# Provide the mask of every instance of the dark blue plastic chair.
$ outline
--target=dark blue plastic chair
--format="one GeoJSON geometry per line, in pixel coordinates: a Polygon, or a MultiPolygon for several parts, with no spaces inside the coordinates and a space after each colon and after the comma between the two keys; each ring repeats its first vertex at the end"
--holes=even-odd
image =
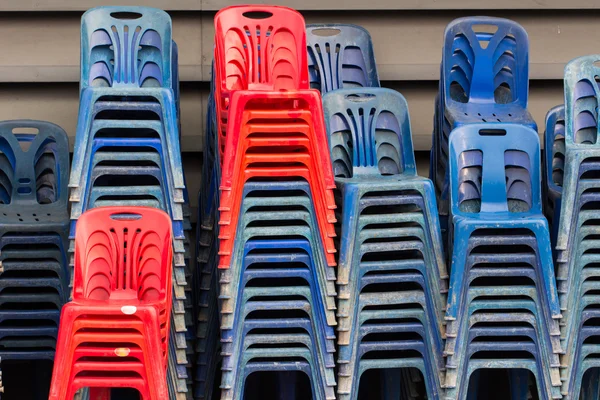
{"type": "Polygon", "coordinates": [[[0,121],[0,212],[3,218],[0,227],[0,261],[2,268],[0,279],[0,323],[0,356],[3,360],[33,361],[53,359],[61,308],[69,296],[69,271],[67,265],[68,232],[69,220],[67,211],[69,164],[69,147],[66,133],[60,127],[47,122],[24,120],[0,121]]]}
{"type": "Polygon", "coordinates": [[[361,87],[376,87],[380,86],[371,38],[368,32],[360,26],[347,24],[313,24],[306,26],[307,35],[308,61],[310,81],[311,87],[319,90],[324,94],[333,90],[361,87]]]}

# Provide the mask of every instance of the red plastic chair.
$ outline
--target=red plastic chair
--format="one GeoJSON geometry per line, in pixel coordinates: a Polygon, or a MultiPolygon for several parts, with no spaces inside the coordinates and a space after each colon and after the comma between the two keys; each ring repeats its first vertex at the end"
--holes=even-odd
{"type": "Polygon", "coordinates": [[[309,183],[323,243],[325,247],[328,265],[335,266],[334,226],[335,220],[335,203],[332,190],[335,186],[324,125],[320,93],[314,89],[290,92],[238,91],[233,94],[231,104],[231,113],[233,117],[228,127],[226,150],[224,157],[220,190],[219,253],[220,257],[219,268],[229,268],[242,200],[243,186],[248,179],[259,177],[302,177],[309,183]]]}
{"type": "Polygon", "coordinates": [[[295,10],[285,7],[256,5],[228,6],[217,13],[214,20],[215,30],[215,98],[219,136],[219,146],[222,153],[224,148],[230,98],[233,92],[239,90],[292,90],[309,88],[308,67],[306,44],[306,32],[304,20],[301,14],[295,10]]]}
{"type": "MultiPolygon", "coordinates": [[[[128,387],[138,389],[142,399],[168,399],[166,376],[172,290],[172,221],[163,210],[145,207],[101,207],[85,212],[78,220],[76,229],[73,301],[63,306],[49,400],[72,399],[78,389],[85,387],[94,388],[128,387]]],[[[94,389],[95,396],[107,398],[105,389],[94,389]]]]}

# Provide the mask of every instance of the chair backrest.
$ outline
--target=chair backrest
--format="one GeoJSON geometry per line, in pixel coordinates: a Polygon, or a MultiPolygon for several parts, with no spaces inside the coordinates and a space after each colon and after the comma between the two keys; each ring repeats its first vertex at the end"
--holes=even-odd
{"type": "Polygon", "coordinates": [[[157,87],[172,88],[172,25],[170,16],[164,11],[155,8],[141,7],[102,6],[88,10],[82,17],[81,24],[81,69],[80,86],[81,90],[91,86],[110,87],[122,86],[135,87],[157,87]]]}
{"type": "Polygon", "coordinates": [[[454,215],[483,213],[516,212],[541,213],[540,148],[538,134],[530,128],[519,124],[499,124],[469,124],[453,129],[449,144],[449,165],[451,210],[454,215]]]}
{"type": "Polygon", "coordinates": [[[145,303],[154,303],[167,301],[170,297],[172,266],[172,240],[173,236],[171,218],[163,211],[155,208],[143,207],[99,207],[83,213],[77,221],[75,241],[75,263],[73,295],[74,300],[84,299],[104,301],[113,300],[138,300],[145,303]]]}
{"type": "Polygon", "coordinates": [[[308,59],[309,76],[311,88],[319,89],[323,94],[336,89],[363,87],[380,87],[372,42],[369,32],[360,26],[348,24],[315,24],[306,26],[307,33],[308,59]]]}
{"type": "Polygon", "coordinates": [[[588,55],[571,60],[565,68],[564,84],[565,94],[565,115],[566,131],[565,144],[567,148],[574,146],[600,146],[598,123],[598,107],[600,98],[600,55],[588,55]]]}
{"type": "Polygon", "coordinates": [[[548,186],[562,187],[564,174],[566,149],[565,146],[565,110],[564,105],[559,105],[551,109],[546,115],[545,146],[545,163],[546,181],[548,186]]]}
{"type": "Polygon", "coordinates": [[[416,171],[408,107],[406,101],[402,95],[394,90],[382,88],[358,88],[354,89],[342,89],[327,93],[323,97],[324,114],[335,177],[351,178],[356,175],[390,175],[407,174],[416,175],[416,171]]]}
{"type": "Polygon", "coordinates": [[[56,125],[48,122],[28,120],[14,120],[0,122],[0,210],[10,207],[19,206],[32,206],[39,207],[40,213],[51,208],[66,210],[68,198],[67,188],[69,176],[69,148],[67,135],[63,129],[56,125]]]}
{"type": "Polygon", "coordinates": [[[528,51],[529,45],[527,33],[520,25],[507,19],[488,17],[466,17],[457,19],[450,23],[445,30],[442,66],[445,102],[475,103],[519,104],[526,109],[528,98],[528,51]]]}
{"type": "Polygon", "coordinates": [[[215,64],[217,76],[217,91],[226,91],[250,89],[284,90],[303,89],[309,88],[308,77],[305,24],[302,15],[296,11],[286,7],[254,5],[233,6],[222,9],[214,17],[215,31],[215,64]]]}

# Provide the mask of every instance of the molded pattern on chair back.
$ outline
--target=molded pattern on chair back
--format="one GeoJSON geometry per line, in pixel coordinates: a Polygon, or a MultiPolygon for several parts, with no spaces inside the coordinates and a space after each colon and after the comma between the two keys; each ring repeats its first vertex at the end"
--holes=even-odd
{"type": "Polygon", "coordinates": [[[162,10],[145,7],[98,7],[87,11],[82,17],[81,66],[81,89],[91,86],[107,87],[122,86],[172,88],[172,63],[171,56],[172,37],[170,16],[162,10]]]}
{"type": "Polygon", "coordinates": [[[526,109],[528,96],[528,38],[524,29],[516,23],[506,19],[487,17],[468,17],[455,20],[446,27],[442,68],[444,79],[444,94],[447,102],[453,101],[461,103],[475,102],[504,104],[517,103],[526,109]]]}
{"type": "Polygon", "coordinates": [[[328,137],[335,176],[347,178],[362,174],[390,175],[407,174],[416,175],[414,155],[407,102],[401,94],[393,90],[380,88],[358,88],[338,90],[325,94],[323,98],[324,112],[328,133],[328,137]]]}
{"type": "Polygon", "coordinates": [[[564,104],[553,108],[549,111],[546,117],[545,148],[546,180],[549,186],[553,186],[562,187],[564,174],[566,149],[565,146],[565,111],[564,104]]]}
{"type": "Polygon", "coordinates": [[[367,30],[359,26],[347,24],[316,24],[307,26],[308,62],[310,86],[324,93],[337,89],[363,87],[379,87],[380,85],[371,38],[367,30]]]}
{"type": "Polygon", "coordinates": [[[480,213],[509,212],[520,213],[524,212],[541,213],[540,172],[540,149],[538,134],[530,128],[515,124],[473,124],[455,128],[450,139],[450,171],[451,183],[450,187],[452,210],[453,215],[480,213]]]}
{"type": "Polygon", "coordinates": [[[573,145],[595,145],[600,144],[598,138],[598,108],[600,91],[599,87],[600,81],[600,55],[589,55],[572,60],[566,65],[564,82],[565,90],[565,113],[566,131],[565,144],[567,148],[573,145]]]}
{"type": "Polygon", "coordinates": [[[226,91],[250,89],[285,90],[308,89],[308,78],[305,25],[302,15],[294,10],[284,7],[258,6],[238,6],[228,7],[218,12],[215,17],[216,67],[218,80],[217,89],[226,91]]]}
{"type": "Polygon", "coordinates": [[[166,213],[158,209],[142,207],[103,207],[88,211],[79,218],[76,229],[75,254],[74,299],[108,300],[113,299],[136,299],[148,303],[166,300],[169,295],[171,279],[172,251],[172,234],[171,221],[166,213]]]}
{"type": "MultiPolygon", "coordinates": [[[[7,204],[38,207],[42,205],[66,210],[67,198],[67,188],[69,173],[69,149],[67,135],[59,126],[47,122],[27,120],[0,121],[0,208],[7,204]]],[[[47,213],[40,208],[40,212],[47,213]]]]}

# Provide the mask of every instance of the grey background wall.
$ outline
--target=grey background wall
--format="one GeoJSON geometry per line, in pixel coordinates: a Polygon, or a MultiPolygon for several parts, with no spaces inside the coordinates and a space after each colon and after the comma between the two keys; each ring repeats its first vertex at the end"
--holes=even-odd
{"type": "MultiPolygon", "coordinates": [[[[436,91],[444,27],[455,17],[470,15],[486,15],[510,18],[522,24],[530,35],[530,94],[529,107],[542,132],[545,113],[553,106],[563,102],[562,76],[565,63],[577,56],[600,52],[600,0],[278,0],[273,2],[302,10],[307,23],[334,22],[359,24],[369,30],[373,38],[378,68],[383,85],[400,91],[408,100],[416,151],[424,151],[430,148],[434,99],[436,91]]],[[[0,120],[23,118],[47,120],[60,125],[68,132],[72,146],[76,128],[78,105],[79,51],[80,16],[88,8],[100,5],[142,5],[163,8],[171,14],[173,21],[173,35],[179,47],[180,59],[182,121],[182,147],[187,178],[194,207],[200,174],[203,131],[213,46],[213,18],[216,11],[225,6],[248,2],[228,0],[130,0],[110,1],[88,0],[0,0],[0,120]]]]}

